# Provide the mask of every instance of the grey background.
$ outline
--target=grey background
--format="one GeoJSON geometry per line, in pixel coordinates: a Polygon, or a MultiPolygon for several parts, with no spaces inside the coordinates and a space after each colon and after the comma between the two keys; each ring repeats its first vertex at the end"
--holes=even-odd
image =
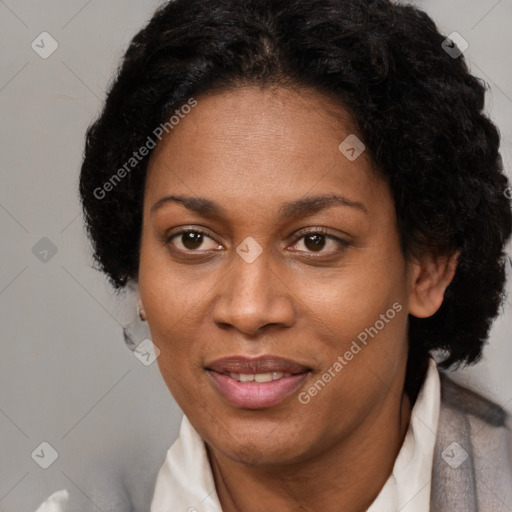
{"type": "MultiPolygon", "coordinates": [[[[71,493],[71,510],[107,512],[107,506],[92,489],[109,485],[108,478],[124,480],[124,468],[131,464],[137,480],[128,482],[147,500],[151,499],[156,473],[178,432],[181,413],[161,379],[156,363],[145,367],[125,345],[121,326],[133,318],[134,304],[115,297],[102,275],[91,267],[90,247],[83,230],[77,188],[85,130],[101,108],[105,90],[130,39],[152,15],[160,0],[59,0],[0,0],[0,39],[2,48],[0,76],[0,164],[0,228],[2,251],[0,274],[0,320],[2,327],[0,373],[0,512],[34,511],[52,492],[65,488],[71,493]],[[45,440],[58,451],[58,458],[47,470],[37,466],[30,454],[45,440]],[[30,45],[43,31],[50,33],[60,46],[48,59],[42,59],[30,45]],[[43,263],[31,250],[45,236],[54,244],[58,252],[43,263]]],[[[488,82],[487,111],[502,132],[502,152],[507,170],[512,162],[512,30],[512,0],[429,0],[415,3],[431,15],[445,35],[457,30],[470,44],[465,56],[473,73],[488,82]]],[[[511,302],[495,324],[481,364],[457,373],[457,379],[488,395],[512,411],[511,342],[511,302]]]]}

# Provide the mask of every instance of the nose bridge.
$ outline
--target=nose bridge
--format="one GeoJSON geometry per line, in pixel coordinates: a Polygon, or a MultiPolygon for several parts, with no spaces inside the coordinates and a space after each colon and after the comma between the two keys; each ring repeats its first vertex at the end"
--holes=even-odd
{"type": "Polygon", "coordinates": [[[249,252],[243,252],[244,247],[242,243],[233,258],[230,270],[220,284],[220,291],[215,304],[213,318],[217,323],[228,324],[250,335],[265,325],[272,324],[292,325],[293,321],[293,308],[285,287],[274,274],[276,270],[272,268],[271,253],[262,252],[254,258],[243,257],[253,249],[249,247],[249,252]]]}
{"type": "Polygon", "coordinates": [[[233,267],[230,273],[232,276],[231,291],[231,295],[242,300],[257,300],[262,303],[271,299],[276,288],[271,285],[275,285],[269,259],[266,255],[262,255],[251,262],[245,261],[240,257],[234,258],[233,267]]]}

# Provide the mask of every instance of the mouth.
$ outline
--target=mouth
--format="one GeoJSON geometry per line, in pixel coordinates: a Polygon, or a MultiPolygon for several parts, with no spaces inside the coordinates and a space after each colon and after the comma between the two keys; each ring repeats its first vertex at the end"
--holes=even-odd
{"type": "Polygon", "coordinates": [[[312,369],[293,361],[273,356],[263,356],[256,358],[249,358],[242,356],[221,359],[209,364],[205,367],[215,388],[230,404],[241,408],[254,409],[264,408],[279,404],[298,390],[310,373],[312,369]]]}

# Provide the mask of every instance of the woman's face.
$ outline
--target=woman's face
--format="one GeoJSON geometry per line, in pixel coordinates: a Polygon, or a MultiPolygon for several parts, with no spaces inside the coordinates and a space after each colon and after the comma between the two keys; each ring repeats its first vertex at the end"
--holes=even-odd
{"type": "Polygon", "coordinates": [[[153,150],[146,179],[139,275],[140,295],[155,345],[162,351],[157,362],[168,388],[199,434],[218,452],[241,463],[281,464],[307,460],[359,432],[367,438],[374,422],[387,410],[399,410],[407,355],[407,318],[411,281],[400,247],[393,201],[388,184],[372,172],[368,154],[354,143],[354,129],[347,112],[316,91],[265,90],[249,87],[197,98],[197,104],[153,150]]]}

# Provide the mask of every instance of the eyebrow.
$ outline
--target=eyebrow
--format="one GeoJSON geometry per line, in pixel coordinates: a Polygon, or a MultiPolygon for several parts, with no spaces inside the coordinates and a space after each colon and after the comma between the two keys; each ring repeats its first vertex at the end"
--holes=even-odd
{"type": "MultiPolygon", "coordinates": [[[[366,207],[360,202],[350,200],[343,196],[335,194],[323,195],[311,196],[285,203],[279,208],[279,215],[281,219],[287,219],[296,216],[302,216],[311,215],[329,207],[336,206],[343,206],[357,209],[366,214],[368,214],[366,207]]],[[[150,215],[167,203],[179,203],[189,210],[207,217],[227,217],[226,212],[220,205],[206,198],[198,197],[175,195],[166,195],[158,200],[151,208],[150,215]]]]}

